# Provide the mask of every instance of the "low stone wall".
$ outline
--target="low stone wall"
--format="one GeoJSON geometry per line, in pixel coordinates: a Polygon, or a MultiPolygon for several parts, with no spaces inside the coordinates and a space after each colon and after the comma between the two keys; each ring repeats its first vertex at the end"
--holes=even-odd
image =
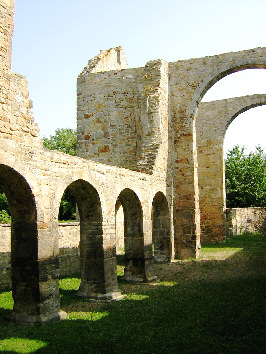
{"type": "Polygon", "coordinates": [[[60,276],[65,276],[80,272],[80,254],[79,250],[80,236],[80,225],[77,221],[76,223],[59,223],[59,256],[60,276]]]}
{"type": "Polygon", "coordinates": [[[266,233],[266,207],[257,208],[228,208],[226,211],[226,236],[228,237],[249,232],[249,233],[258,232],[266,233]]]}
{"type": "Polygon", "coordinates": [[[0,224],[0,290],[11,289],[11,229],[10,224],[0,224]]]}
{"type": "MultiPolygon", "coordinates": [[[[59,256],[60,272],[60,276],[65,276],[80,272],[79,246],[80,238],[80,226],[78,222],[72,223],[59,223],[59,256]]],[[[0,290],[11,289],[11,229],[10,224],[0,224],[0,290]]]]}

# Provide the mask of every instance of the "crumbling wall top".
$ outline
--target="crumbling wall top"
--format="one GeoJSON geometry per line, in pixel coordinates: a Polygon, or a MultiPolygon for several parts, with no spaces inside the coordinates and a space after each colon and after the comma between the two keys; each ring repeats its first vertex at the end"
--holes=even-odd
{"type": "Polygon", "coordinates": [[[115,48],[111,48],[107,50],[101,50],[99,54],[93,58],[89,60],[87,65],[83,70],[80,76],[83,76],[87,74],[115,70],[127,69],[128,67],[127,61],[122,47],[120,46],[115,48]]]}

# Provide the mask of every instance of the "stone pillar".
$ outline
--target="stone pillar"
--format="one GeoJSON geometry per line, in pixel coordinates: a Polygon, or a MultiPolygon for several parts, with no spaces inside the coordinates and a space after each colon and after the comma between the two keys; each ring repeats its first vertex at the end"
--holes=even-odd
{"type": "Polygon", "coordinates": [[[183,259],[192,258],[198,258],[200,249],[200,223],[199,200],[198,184],[197,165],[197,156],[195,142],[195,132],[194,121],[191,117],[187,118],[182,130],[175,142],[174,147],[175,152],[174,167],[174,179],[173,183],[174,193],[174,206],[173,204],[174,222],[175,244],[176,253],[175,257],[183,259]]]}
{"type": "Polygon", "coordinates": [[[39,223],[38,228],[35,222],[24,220],[16,220],[16,217],[12,219],[11,255],[12,275],[12,294],[14,301],[13,311],[10,317],[11,320],[24,325],[42,324],[62,318],[66,318],[66,314],[60,310],[60,305],[58,281],[59,275],[59,267],[58,248],[57,243],[51,235],[56,235],[56,231],[53,227],[43,223],[39,223]]]}
{"type": "MultiPolygon", "coordinates": [[[[171,115],[171,120],[169,128],[171,139],[171,144],[169,157],[172,161],[173,165],[173,216],[174,228],[175,258],[187,259],[188,258],[198,258],[200,249],[200,217],[199,206],[198,173],[195,120],[193,106],[193,96],[196,85],[192,69],[189,63],[178,62],[169,64],[170,70],[170,104],[169,111],[171,115]]],[[[195,71],[197,69],[192,66],[195,71]]]]}
{"type": "Polygon", "coordinates": [[[81,235],[80,248],[81,270],[81,283],[77,295],[78,296],[98,300],[119,300],[122,296],[120,292],[119,292],[116,273],[116,265],[115,238],[114,225],[109,229],[98,222],[83,221],[81,216],[80,229],[81,235]]]}

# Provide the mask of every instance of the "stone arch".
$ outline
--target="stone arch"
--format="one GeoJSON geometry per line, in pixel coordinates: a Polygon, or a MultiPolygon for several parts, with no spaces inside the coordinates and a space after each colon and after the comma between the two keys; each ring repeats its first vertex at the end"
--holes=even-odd
{"type": "Polygon", "coordinates": [[[196,136],[196,114],[199,103],[206,92],[218,81],[231,73],[247,69],[266,69],[266,48],[257,48],[249,50],[233,53],[227,53],[210,57],[206,57],[173,63],[169,63],[170,73],[169,81],[171,90],[170,107],[173,129],[172,136],[174,148],[173,161],[174,178],[173,183],[174,196],[173,211],[175,247],[175,254],[177,258],[181,258],[198,257],[200,249],[200,216],[199,201],[198,178],[198,166],[196,136]]]}
{"type": "MultiPolygon", "coordinates": [[[[199,85],[196,91],[192,100],[192,114],[193,114],[201,101],[203,97],[210,88],[223,78],[236,72],[242,71],[248,69],[266,69],[266,58],[264,59],[264,63],[256,63],[256,59],[251,64],[246,58],[242,58],[243,64],[238,66],[234,62],[225,66],[221,65],[221,68],[217,69],[217,68],[212,71],[199,85]]],[[[266,56],[266,52],[264,55],[266,56]]]]}
{"type": "MultiPolygon", "coordinates": [[[[253,108],[255,108],[261,106],[266,105],[266,95],[255,95],[257,94],[249,96],[243,97],[243,100],[247,102],[243,102],[243,106],[241,108],[241,103],[240,104],[238,103],[236,107],[232,109],[231,109],[231,113],[227,114],[227,119],[223,137],[225,137],[226,132],[229,126],[236,117],[245,112],[253,108]]],[[[238,102],[241,102],[241,98],[242,97],[238,97],[234,99],[238,101],[238,102]]]]}
{"type": "Polygon", "coordinates": [[[196,123],[197,131],[198,160],[199,164],[198,172],[199,176],[200,203],[201,217],[201,239],[203,243],[219,241],[223,239],[225,232],[225,221],[224,214],[226,206],[225,199],[226,199],[225,186],[223,149],[225,133],[229,125],[237,116],[246,111],[255,107],[266,105],[266,95],[252,95],[216,101],[200,103],[197,114],[197,119],[196,123]]]}
{"type": "Polygon", "coordinates": [[[167,200],[165,196],[162,192],[157,192],[154,197],[152,204],[152,232],[154,251],[154,261],[160,263],[169,262],[171,259],[171,252],[170,219],[169,208],[167,200]]]}
{"type": "Polygon", "coordinates": [[[116,205],[121,204],[123,208],[124,214],[124,228],[125,250],[125,260],[124,279],[128,281],[132,281],[137,282],[146,280],[145,273],[144,247],[143,222],[143,216],[142,207],[139,199],[135,192],[128,188],[123,189],[117,198],[116,205]]]}
{"type": "Polygon", "coordinates": [[[6,165],[0,164],[0,183],[3,190],[7,197],[11,214],[11,254],[12,294],[14,301],[13,312],[11,318],[17,322],[31,324],[41,322],[40,317],[40,306],[42,302],[39,284],[40,279],[38,257],[38,241],[37,218],[37,214],[35,198],[29,185],[25,178],[12,168],[6,165]]]}
{"type": "Polygon", "coordinates": [[[77,295],[81,297],[86,297],[96,299],[111,299],[117,296],[118,291],[116,278],[114,274],[107,274],[108,262],[109,264],[109,269],[115,272],[115,268],[113,262],[115,257],[110,256],[110,251],[105,250],[104,245],[104,238],[103,221],[101,203],[99,195],[96,189],[88,182],[82,179],[75,180],[67,187],[75,197],[78,208],[80,220],[80,255],[81,277],[81,283],[77,295]]]}

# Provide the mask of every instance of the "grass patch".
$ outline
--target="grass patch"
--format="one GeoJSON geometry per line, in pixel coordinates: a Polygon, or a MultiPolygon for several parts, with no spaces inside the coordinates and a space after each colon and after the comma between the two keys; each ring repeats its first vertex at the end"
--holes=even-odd
{"type": "MultiPolygon", "coordinates": [[[[75,297],[75,292],[78,288],[80,280],[77,276],[62,278],[60,284],[61,308],[68,312],[68,320],[53,323],[40,327],[22,327],[4,321],[4,317],[12,308],[11,292],[0,293],[0,352],[29,353],[185,353],[264,353],[265,343],[265,299],[266,283],[265,270],[266,260],[265,235],[245,235],[228,240],[220,245],[210,245],[202,247],[202,258],[198,261],[177,262],[167,265],[156,265],[155,269],[160,278],[157,284],[129,284],[121,282],[119,286],[126,297],[122,301],[106,303],[92,302],[75,297]],[[222,259],[220,253],[227,256],[222,259]],[[215,254],[219,256],[217,260],[215,254]]],[[[123,260],[117,269],[120,275],[123,260]]]]}

